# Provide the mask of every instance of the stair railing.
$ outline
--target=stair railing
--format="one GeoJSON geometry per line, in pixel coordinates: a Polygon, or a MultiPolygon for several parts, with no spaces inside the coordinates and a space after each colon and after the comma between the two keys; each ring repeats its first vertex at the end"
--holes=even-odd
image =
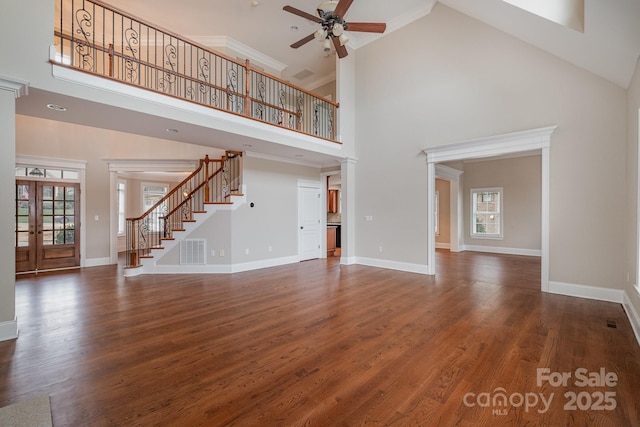
{"type": "Polygon", "coordinates": [[[240,195],[242,187],[242,152],[227,151],[220,159],[211,159],[207,156],[199,161],[198,168],[139,217],[126,219],[126,268],[139,267],[141,258],[151,258],[152,250],[162,248],[163,241],[173,240],[173,232],[184,230],[184,224],[188,222],[194,222],[194,214],[200,212],[206,212],[206,204],[231,204],[230,195],[240,195]]]}
{"type": "Polygon", "coordinates": [[[280,78],[269,74],[250,64],[249,60],[242,61],[223,54],[138,18],[98,0],[54,0],[54,41],[56,56],[51,61],[55,64],[202,105],[338,143],[336,122],[339,104],[280,78]]]}

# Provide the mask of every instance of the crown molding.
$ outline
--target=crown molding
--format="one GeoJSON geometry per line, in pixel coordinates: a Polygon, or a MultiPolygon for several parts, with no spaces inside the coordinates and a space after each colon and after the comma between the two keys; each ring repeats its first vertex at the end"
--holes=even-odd
{"type": "Polygon", "coordinates": [[[29,82],[27,81],[11,77],[10,76],[0,75],[0,90],[5,90],[14,92],[16,98],[23,96],[27,96],[29,91],[29,82]]]}
{"type": "Polygon", "coordinates": [[[288,65],[266,55],[261,52],[246,45],[228,36],[188,36],[187,38],[205,46],[215,48],[228,48],[249,59],[270,68],[277,70],[278,72],[282,72],[288,65]]]}

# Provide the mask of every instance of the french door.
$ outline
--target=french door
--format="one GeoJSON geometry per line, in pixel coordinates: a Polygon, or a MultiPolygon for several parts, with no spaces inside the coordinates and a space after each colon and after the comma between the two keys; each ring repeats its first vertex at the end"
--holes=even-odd
{"type": "Polygon", "coordinates": [[[16,272],[22,272],[72,267],[80,266],[80,194],[79,183],[68,183],[22,180],[16,180],[15,221],[16,272]]]}

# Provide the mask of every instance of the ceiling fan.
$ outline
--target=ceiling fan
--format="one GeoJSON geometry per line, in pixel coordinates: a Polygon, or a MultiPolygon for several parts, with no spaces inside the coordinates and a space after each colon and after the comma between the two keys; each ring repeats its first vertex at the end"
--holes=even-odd
{"type": "Polygon", "coordinates": [[[349,40],[344,31],[383,33],[386,29],[386,23],[345,22],[344,17],[354,0],[340,0],[338,1],[326,1],[317,6],[317,17],[291,6],[285,6],[283,10],[320,24],[321,28],[315,32],[292,44],[291,47],[296,49],[314,39],[322,42],[325,52],[330,52],[332,42],[340,59],[346,57],[348,53],[345,45],[349,40]]]}

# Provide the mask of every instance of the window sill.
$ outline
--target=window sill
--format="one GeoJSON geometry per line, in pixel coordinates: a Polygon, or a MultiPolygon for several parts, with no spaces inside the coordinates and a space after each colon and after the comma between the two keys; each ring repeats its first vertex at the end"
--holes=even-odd
{"type": "Polygon", "coordinates": [[[503,236],[489,235],[472,235],[470,236],[472,239],[485,240],[503,240],[503,236]]]}

